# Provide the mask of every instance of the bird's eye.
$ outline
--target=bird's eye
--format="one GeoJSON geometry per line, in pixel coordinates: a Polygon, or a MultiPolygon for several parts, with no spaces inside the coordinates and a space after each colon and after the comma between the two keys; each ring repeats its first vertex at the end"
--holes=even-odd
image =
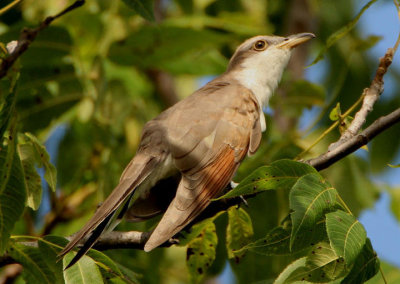
{"type": "Polygon", "coordinates": [[[264,40],[258,40],[258,41],[254,43],[253,48],[253,49],[257,51],[261,51],[266,49],[268,45],[266,41],[264,40]]]}

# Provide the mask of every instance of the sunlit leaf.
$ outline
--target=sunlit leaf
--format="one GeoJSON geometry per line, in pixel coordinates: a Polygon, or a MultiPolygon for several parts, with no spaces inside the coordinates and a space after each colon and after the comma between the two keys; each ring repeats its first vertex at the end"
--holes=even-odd
{"type": "Polygon", "coordinates": [[[351,21],[346,25],[335,32],[331,35],[329,37],[326,42],[324,47],[320,52],[318,55],[311,64],[312,65],[316,63],[321,60],[328,49],[339,40],[348,34],[355,26],[362,15],[373,3],[377,1],[378,0],[371,0],[365,5],[363,7],[353,20],[351,21]]]}
{"type": "Polygon", "coordinates": [[[153,10],[153,0],[123,0],[124,3],[133,10],[144,18],[150,21],[154,21],[155,20],[153,10]]]}
{"type": "Polygon", "coordinates": [[[186,265],[189,271],[190,277],[192,283],[199,283],[204,276],[206,272],[213,262],[216,256],[216,248],[218,240],[214,223],[209,222],[205,228],[201,232],[198,236],[189,243],[187,250],[186,260],[186,265]]]}
{"type": "Polygon", "coordinates": [[[400,168],[400,164],[394,165],[388,164],[389,167],[394,168],[400,168]]]}
{"type": "Polygon", "coordinates": [[[261,191],[284,188],[291,188],[293,185],[300,177],[310,173],[318,173],[315,169],[307,164],[290,160],[281,160],[272,163],[268,166],[260,167],[243,180],[239,185],[219,199],[236,197],[242,195],[253,194],[261,191]]]}
{"type": "Polygon", "coordinates": [[[341,210],[337,210],[337,211],[326,214],[326,224],[328,236],[331,244],[335,251],[338,256],[343,257],[347,265],[350,266],[354,263],[361,251],[366,241],[366,232],[364,228],[355,217],[341,210]]]}
{"type": "MultiPolygon", "coordinates": [[[[93,260],[89,257],[85,255],[74,265],[69,268],[63,272],[64,278],[66,284],[73,284],[100,283],[104,283],[103,280],[102,275],[99,268],[93,260]]],[[[63,264],[64,268],[67,266],[74,256],[75,252],[68,253],[63,259],[63,264]]]]}
{"type": "Polygon", "coordinates": [[[41,179],[35,167],[38,163],[36,160],[36,156],[33,147],[31,143],[24,144],[18,144],[18,153],[21,160],[22,166],[23,174],[21,178],[24,181],[27,193],[27,205],[34,210],[38,209],[41,202],[42,194],[42,188],[41,179]]]}
{"type": "Polygon", "coordinates": [[[234,252],[249,243],[253,235],[253,231],[252,222],[250,217],[246,211],[241,208],[232,207],[228,209],[228,215],[227,238],[226,243],[228,255],[229,258],[234,258],[239,259],[244,253],[244,251],[240,252],[234,252]]]}
{"type": "Polygon", "coordinates": [[[26,133],[25,136],[26,136],[33,147],[36,157],[36,162],[39,162],[39,167],[44,167],[45,171],[44,177],[48,184],[51,189],[51,190],[55,191],[56,190],[57,180],[57,176],[56,169],[52,163],[50,162],[50,158],[48,153],[46,149],[37,138],[33,135],[29,133],[26,133]]]}
{"type": "Polygon", "coordinates": [[[188,230],[181,231],[179,235],[180,235],[179,243],[176,245],[180,246],[184,246],[188,245],[191,241],[198,237],[200,233],[206,229],[207,227],[211,226],[210,223],[213,223],[215,219],[225,213],[225,211],[220,211],[220,212],[211,217],[201,221],[195,224],[188,230]]]}
{"type": "Polygon", "coordinates": [[[291,248],[296,241],[296,238],[299,233],[311,229],[315,226],[315,223],[322,220],[325,213],[331,211],[334,207],[336,203],[336,198],[337,192],[333,187],[318,174],[309,174],[299,179],[293,187],[289,194],[290,207],[293,211],[291,214],[292,225],[291,248]]]}
{"type": "Polygon", "coordinates": [[[339,119],[341,115],[341,111],[340,104],[339,101],[336,106],[331,111],[329,115],[329,118],[333,121],[335,121],[339,119]]]}

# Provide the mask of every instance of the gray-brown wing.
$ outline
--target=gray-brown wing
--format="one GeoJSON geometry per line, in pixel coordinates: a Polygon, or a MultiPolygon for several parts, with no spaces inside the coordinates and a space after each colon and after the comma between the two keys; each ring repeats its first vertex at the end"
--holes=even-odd
{"type": "Polygon", "coordinates": [[[212,198],[217,197],[230,181],[240,163],[247,153],[253,153],[260,143],[261,131],[259,124],[259,108],[251,92],[241,86],[224,86],[223,88],[213,91],[210,96],[206,96],[197,101],[196,107],[190,107],[182,108],[182,113],[176,117],[176,126],[187,120],[188,124],[169,133],[167,137],[170,144],[171,153],[177,166],[182,173],[182,177],[175,197],[145,246],[146,251],[153,249],[169,239],[183,228],[204,210],[212,198]],[[190,121],[197,122],[192,125],[190,121]]]}

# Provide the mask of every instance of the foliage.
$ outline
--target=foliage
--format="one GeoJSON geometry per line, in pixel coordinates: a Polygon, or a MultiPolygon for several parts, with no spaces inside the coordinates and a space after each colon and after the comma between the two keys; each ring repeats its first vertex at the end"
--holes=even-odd
{"type": "MultiPolygon", "coordinates": [[[[324,152],[351,120],[354,113],[342,117],[369,83],[376,59],[366,55],[366,51],[378,41],[377,37],[360,38],[357,23],[366,9],[375,9],[371,0],[359,11],[350,8],[357,1],[309,1],[307,12],[295,10],[294,1],[184,0],[166,1],[136,0],[110,1],[89,1],[83,6],[62,16],[41,32],[0,83],[0,255],[10,256],[24,267],[18,283],[140,283],[203,282],[220,274],[225,265],[229,265],[239,283],[261,282],[288,283],[303,281],[318,283],[361,283],[373,278],[371,283],[377,283],[377,273],[381,263],[365,230],[356,218],[360,212],[373,205],[381,191],[371,178],[371,172],[382,173],[393,161],[400,147],[400,126],[396,125],[371,143],[365,159],[354,156],[347,157],[321,173],[306,164],[293,160],[306,149],[335,121],[343,127],[332,132],[301,158],[312,157],[324,152]],[[303,19],[315,19],[310,31],[317,34],[309,60],[324,62],[326,70],[318,84],[307,81],[290,66],[276,95],[271,101],[273,112],[267,111],[267,130],[257,153],[243,162],[235,178],[240,185],[218,199],[228,199],[244,195],[249,205],[234,206],[194,225],[179,235],[180,243],[170,248],[161,248],[149,253],[137,250],[114,250],[103,253],[93,249],[72,268],[63,270],[74,252],[57,262],[57,255],[67,241],[63,238],[77,231],[115,186],[124,167],[135,153],[143,124],[169,106],[171,100],[183,98],[199,87],[199,83],[223,72],[236,46],[244,39],[257,34],[287,34],[293,32],[293,13],[307,13],[303,19]],[[299,117],[312,106],[321,114],[308,123],[313,126],[307,131],[299,130],[299,117]],[[173,85],[170,92],[163,91],[157,73],[173,85]],[[27,244],[34,239],[38,246],[27,244]]],[[[47,16],[62,10],[67,1],[26,0],[4,12],[0,29],[0,60],[8,56],[7,43],[18,39],[22,27],[33,27],[47,16]]],[[[370,117],[377,118],[400,104],[399,97],[384,93],[386,100],[379,103],[370,117]]],[[[140,223],[121,223],[117,229],[145,231],[152,230],[156,220],[140,223]]],[[[393,213],[400,220],[398,191],[391,189],[393,213]]],[[[397,269],[383,263],[383,269],[396,284],[400,276],[397,269]]],[[[298,65],[309,63],[299,60],[298,65]]]]}

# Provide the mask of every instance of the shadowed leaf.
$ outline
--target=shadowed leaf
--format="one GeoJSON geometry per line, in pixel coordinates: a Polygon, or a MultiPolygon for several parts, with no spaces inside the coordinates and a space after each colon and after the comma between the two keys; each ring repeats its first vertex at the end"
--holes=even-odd
{"type": "Polygon", "coordinates": [[[56,278],[53,272],[47,264],[45,260],[48,256],[44,254],[36,247],[21,245],[23,244],[13,243],[9,252],[11,256],[24,266],[24,271],[23,276],[27,282],[34,284],[36,283],[41,284],[46,283],[50,284],[57,283],[63,283],[61,282],[56,282],[56,278]]]}
{"type": "Polygon", "coordinates": [[[26,189],[24,183],[20,177],[23,175],[21,163],[18,156],[15,151],[14,137],[12,141],[8,141],[9,145],[0,147],[0,254],[4,253],[4,252],[7,247],[10,234],[15,224],[19,219],[23,212],[25,206],[26,196],[26,189]]]}
{"type": "Polygon", "coordinates": [[[355,261],[354,265],[349,273],[345,279],[341,283],[345,284],[360,283],[364,283],[375,275],[379,272],[380,263],[376,253],[375,252],[372,247],[371,242],[369,238],[367,238],[365,243],[360,253],[355,261]]]}
{"type": "Polygon", "coordinates": [[[296,240],[298,234],[303,231],[307,231],[313,228],[316,222],[321,221],[325,213],[331,211],[334,207],[336,203],[336,199],[337,191],[326,181],[318,174],[309,174],[300,178],[293,187],[289,194],[290,209],[294,211],[291,214],[292,225],[291,246],[292,247],[296,240]]]}
{"type": "Polygon", "coordinates": [[[151,21],[155,21],[153,10],[153,0],[123,0],[123,2],[141,16],[147,20],[151,21]]]}

